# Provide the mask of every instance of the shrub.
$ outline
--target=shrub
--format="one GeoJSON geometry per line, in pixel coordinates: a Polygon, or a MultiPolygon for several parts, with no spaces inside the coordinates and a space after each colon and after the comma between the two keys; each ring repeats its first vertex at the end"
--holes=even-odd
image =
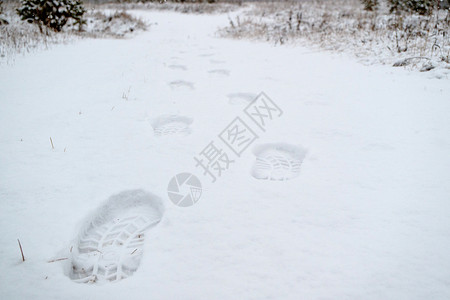
{"type": "Polygon", "coordinates": [[[24,20],[30,23],[37,23],[42,33],[42,26],[46,26],[58,32],[61,31],[64,26],[72,18],[80,27],[82,23],[82,16],[86,11],[82,4],[82,0],[21,0],[21,7],[16,11],[23,21],[24,20]]]}
{"type": "Polygon", "coordinates": [[[0,25],[7,25],[10,23],[7,20],[2,17],[3,11],[3,2],[4,1],[0,0],[0,25]]]}
{"type": "Polygon", "coordinates": [[[394,12],[403,11],[413,12],[417,13],[421,15],[427,15],[431,14],[434,9],[438,7],[439,0],[388,0],[390,7],[390,13],[394,12]]]}
{"type": "Polygon", "coordinates": [[[373,11],[377,9],[378,5],[378,0],[361,0],[364,6],[364,9],[368,11],[373,11]]]}

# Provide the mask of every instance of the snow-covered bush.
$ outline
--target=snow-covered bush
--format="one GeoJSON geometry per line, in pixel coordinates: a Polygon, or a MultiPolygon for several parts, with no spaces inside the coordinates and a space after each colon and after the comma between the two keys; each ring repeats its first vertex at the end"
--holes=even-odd
{"type": "Polygon", "coordinates": [[[440,0],[388,0],[391,12],[406,11],[420,14],[421,15],[427,15],[431,14],[434,9],[438,7],[440,0]]]}
{"type": "Polygon", "coordinates": [[[17,54],[23,54],[37,50],[43,50],[52,47],[53,44],[66,43],[81,38],[101,38],[106,37],[123,38],[147,29],[151,25],[146,23],[137,17],[124,11],[116,11],[106,10],[101,7],[97,8],[90,8],[83,16],[83,26],[81,32],[72,18],[59,33],[53,30],[40,31],[39,27],[34,25],[34,23],[23,22],[16,11],[17,4],[5,2],[3,14],[0,19],[8,20],[8,26],[0,25],[0,66],[5,63],[13,63],[17,54]]]}
{"type": "Polygon", "coordinates": [[[3,17],[3,1],[0,0],[0,25],[6,25],[10,23],[3,17]]]}
{"type": "Polygon", "coordinates": [[[248,9],[229,19],[229,25],[220,29],[218,35],[240,39],[245,38],[263,40],[279,45],[287,43],[308,42],[323,49],[334,51],[353,53],[366,63],[382,63],[399,65],[397,61],[404,61],[403,65],[407,65],[419,70],[428,71],[432,66],[450,71],[450,13],[442,10],[433,10],[430,15],[422,15],[401,11],[395,14],[389,12],[384,1],[380,1],[380,6],[377,12],[362,11],[360,0],[302,0],[300,6],[298,2],[266,2],[253,5],[248,9]]]}
{"type": "Polygon", "coordinates": [[[76,24],[82,25],[82,16],[86,11],[82,4],[82,0],[21,0],[21,7],[16,10],[21,19],[31,23],[37,23],[42,32],[42,26],[46,26],[54,30],[59,32],[70,19],[74,20],[76,24]]]}
{"type": "Polygon", "coordinates": [[[183,2],[179,0],[129,0],[131,1],[112,2],[104,5],[105,8],[116,10],[141,9],[146,9],[162,11],[173,11],[188,14],[204,14],[227,13],[236,10],[239,6],[240,2],[233,2],[239,0],[228,0],[224,1],[210,0],[186,0],[183,2]]]}
{"type": "Polygon", "coordinates": [[[107,12],[98,10],[99,11],[91,11],[87,12],[85,16],[86,22],[86,26],[84,26],[84,29],[88,34],[100,37],[104,36],[120,38],[125,36],[136,31],[141,31],[146,29],[148,25],[142,20],[124,11],[107,12]]]}
{"type": "Polygon", "coordinates": [[[377,9],[378,4],[378,0],[361,0],[364,6],[364,9],[368,11],[373,11],[377,9]]]}

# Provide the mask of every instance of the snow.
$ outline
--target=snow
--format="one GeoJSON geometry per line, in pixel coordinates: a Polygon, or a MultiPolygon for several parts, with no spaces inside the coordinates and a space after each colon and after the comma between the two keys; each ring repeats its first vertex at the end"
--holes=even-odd
{"type": "Polygon", "coordinates": [[[220,39],[215,36],[216,28],[229,22],[227,15],[186,15],[168,12],[134,12],[157,25],[129,40],[110,39],[84,40],[17,58],[14,65],[0,66],[0,239],[1,299],[385,299],[448,299],[450,295],[450,202],[450,118],[450,86],[447,79],[430,79],[423,74],[385,66],[365,66],[344,55],[320,52],[297,46],[276,47],[265,43],[220,39]],[[146,232],[143,254],[137,269],[131,277],[114,283],[84,284],[74,282],[66,275],[71,260],[49,261],[68,257],[83,228],[102,213],[102,206],[121,212],[108,197],[127,191],[141,188],[161,198],[165,207],[160,223],[146,232]],[[242,116],[250,95],[258,95],[263,90],[283,111],[283,115],[268,124],[266,132],[258,132],[259,138],[213,183],[192,160],[238,116],[242,116]],[[257,153],[271,145],[292,150],[302,157],[300,172],[288,180],[258,180],[252,176],[257,153]],[[167,197],[167,185],[172,177],[181,172],[194,172],[202,182],[203,192],[200,201],[190,208],[176,208],[167,197]],[[166,123],[175,119],[183,134],[165,134],[167,130],[153,128],[166,123]],[[21,240],[26,260],[22,262],[16,238],[21,240]]]}

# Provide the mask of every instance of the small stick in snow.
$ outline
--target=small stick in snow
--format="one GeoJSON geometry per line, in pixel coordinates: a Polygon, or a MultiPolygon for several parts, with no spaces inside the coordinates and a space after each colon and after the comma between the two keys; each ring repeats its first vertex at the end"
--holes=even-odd
{"type": "Polygon", "coordinates": [[[131,255],[135,253],[137,251],[137,247],[131,254],[131,255]]]}
{"type": "Polygon", "coordinates": [[[22,247],[19,239],[17,239],[18,241],[19,246],[21,253],[22,256],[22,260],[24,263],[25,259],[22,247]]]}
{"type": "Polygon", "coordinates": [[[67,260],[69,258],[57,258],[59,259],[54,259],[47,262],[50,263],[51,263],[64,260],[67,260]]]}
{"type": "Polygon", "coordinates": [[[131,88],[131,86],[130,86],[127,92],[123,92],[122,98],[126,100],[127,101],[129,100],[129,96],[131,88]]]}
{"type": "Polygon", "coordinates": [[[54,149],[54,145],[51,137],[50,136],[51,146],[52,144],[52,149],[54,149]]]}

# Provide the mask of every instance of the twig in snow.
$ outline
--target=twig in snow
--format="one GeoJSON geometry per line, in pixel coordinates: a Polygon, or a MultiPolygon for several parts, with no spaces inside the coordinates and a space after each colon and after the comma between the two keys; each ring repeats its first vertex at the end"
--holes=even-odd
{"type": "Polygon", "coordinates": [[[287,23],[289,27],[289,30],[292,30],[292,20],[293,12],[291,9],[289,12],[288,22],[287,23]]]}
{"type": "Polygon", "coordinates": [[[54,145],[51,137],[50,136],[50,140],[52,148],[53,149],[54,149],[54,145]]]}
{"type": "Polygon", "coordinates": [[[297,25],[296,30],[299,31],[300,31],[300,27],[302,20],[302,12],[298,12],[300,13],[297,13],[297,25]]]}
{"type": "Polygon", "coordinates": [[[22,256],[22,260],[24,263],[25,259],[22,247],[19,239],[17,239],[18,241],[19,246],[21,253],[22,256]]]}
{"type": "Polygon", "coordinates": [[[230,17],[229,15],[228,17],[229,21],[232,28],[235,28],[235,26],[231,18],[230,17]]]}
{"type": "Polygon", "coordinates": [[[64,260],[67,260],[69,258],[57,258],[59,259],[54,259],[47,262],[50,263],[51,263],[64,260]]]}
{"type": "Polygon", "coordinates": [[[127,102],[128,100],[131,88],[131,86],[130,86],[127,92],[123,92],[122,98],[126,100],[127,102]]]}

